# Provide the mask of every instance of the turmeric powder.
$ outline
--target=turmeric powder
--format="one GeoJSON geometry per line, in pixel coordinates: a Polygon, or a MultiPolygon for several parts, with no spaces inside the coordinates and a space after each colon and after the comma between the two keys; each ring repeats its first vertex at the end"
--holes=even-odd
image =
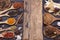
{"type": "Polygon", "coordinates": [[[12,25],[16,22],[15,18],[10,18],[7,20],[7,24],[12,25]]]}

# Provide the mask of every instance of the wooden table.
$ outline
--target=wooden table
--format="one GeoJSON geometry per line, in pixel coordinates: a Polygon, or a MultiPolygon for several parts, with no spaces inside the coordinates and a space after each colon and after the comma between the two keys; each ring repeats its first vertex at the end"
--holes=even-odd
{"type": "Polygon", "coordinates": [[[23,27],[24,25],[23,30],[24,30],[23,33],[23,40],[43,40],[42,29],[42,0],[24,0],[24,8],[26,12],[24,12],[24,23],[23,27]]]}

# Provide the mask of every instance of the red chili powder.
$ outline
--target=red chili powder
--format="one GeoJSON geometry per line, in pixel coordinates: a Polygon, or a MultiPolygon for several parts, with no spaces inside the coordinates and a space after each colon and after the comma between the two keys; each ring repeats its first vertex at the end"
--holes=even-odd
{"type": "Polygon", "coordinates": [[[13,4],[14,8],[24,8],[24,3],[20,2],[16,2],[13,4]]]}
{"type": "Polygon", "coordinates": [[[13,38],[14,36],[14,34],[10,32],[8,32],[3,36],[6,38],[13,38]]]}

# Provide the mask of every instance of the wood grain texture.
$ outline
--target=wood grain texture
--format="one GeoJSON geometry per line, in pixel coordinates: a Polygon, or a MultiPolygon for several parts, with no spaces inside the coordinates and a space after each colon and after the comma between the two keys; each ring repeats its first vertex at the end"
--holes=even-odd
{"type": "Polygon", "coordinates": [[[24,0],[24,11],[25,9],[24,16],[24,21],[23,25],[24,23],[23,27],[23,31],[24,29],[23,34],[23,40],[29,40],[28,37],[29,30],[28,25],[28,21],[29,17],[28,19],[30,7],[29,4],[30,6],[29,1],[30,0],[24,0]]]}
{"type": "Polygon", "coordinates": [[[24,33],[23,38],[25,40],[43,40],[42,29],[42,0],[25,0],[25,10],[26,10],[28,11],[24,13],[25,17],[24,15],[25,22],[24,20],[24,31],[23,35],[24,33]],[[28,22],[28,26],[27,24],[28,22]],[[26,25],[27,25],[27,26],[26,27],[26,25]]]}

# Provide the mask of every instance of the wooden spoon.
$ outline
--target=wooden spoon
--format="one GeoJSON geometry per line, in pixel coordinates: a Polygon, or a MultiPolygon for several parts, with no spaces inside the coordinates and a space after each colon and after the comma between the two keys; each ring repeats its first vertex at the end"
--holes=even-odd
{"type": "Polygon", "coordinates": [[[6,31],[1,34],[5,37],[2,38],[14,38],[15,37],[15,33],[11,31],[6,31]]]}
{"type": "Polygon", "coordinates": [[[0,15],[0,17],[7,16],[7,17],[19,15],[16,13],[10,13],[10,15],[8,11],[7,13],[0,15]]]}
{"type": "Polygon", "coordinates": [[[0,0],[0,11],[2,11],[10,7],[12,3],[11,4],[11,0],[0,0]]]}
{"type": "Polygon", "coordinates": [[[9,31],[7,30],[14,31],[15,31],[16,27],[17,26],[11,26],[11,27],[4,29],[0,28],[0,32],[5,31],[9,31]]]}
{"type": "Polygon", "coordinates": [[[10,8],[3,11],[0,11],[0,15],[1,14],[12,9],[24,8],[22,7],[24,7],[23,3],[17,2],[15,2],[10,8]]]}
{"type": "Polygon", "coordinates": [[[9,18],[5,21],[1,22],[0,23],[1,24],[5,23],[11,25],[15,24],[16,21],[15,18],[9,18]]]}
{"type": "Polygon", "coordinates": [[[24,14],[22,12],[18,17],[18,18],[15,25],[19,24],[17,23],[20,22],[21,22],[21,18],[22,18],[24,14]]]}
{"type": "Polygon", "coordinates": [[[14,31],[17,27],[16,26],[12,26],[6,29],[4,30],[10,30],[14,31]]]}
{"type": "Polygon", "coordinates": [[[48,13],[45,13],[44,16],[44,24],[48,24],[47,25],[52,23],[53,22],[57,20],[60,20],[60,18],[56,18],[52,15],[48,13]]]}
{"type": "Polygon", "coordinates": [[[45,27],[44,30],[44,35],[50,38],[54,38],[59,35],[60,35],[60,30],[57,28],[53,26],[49,25],[45,27]]]}
{"type": "Polygon", "coordinates": [[[7,12],[7,13],[0,15],[0,17],[7,16],[11,16],[7,14],[10,12],[7,12]]]}

